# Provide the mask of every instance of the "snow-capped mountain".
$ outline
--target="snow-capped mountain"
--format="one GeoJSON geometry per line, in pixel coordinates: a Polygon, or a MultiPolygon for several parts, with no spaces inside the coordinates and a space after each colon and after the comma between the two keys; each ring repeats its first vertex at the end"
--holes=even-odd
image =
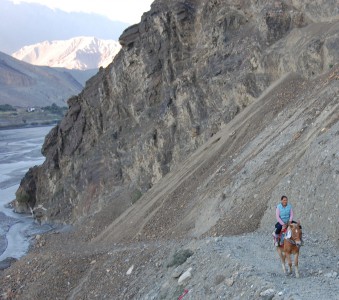
{"type": "Polygon", "coordinates": [[[82,70],[95,69],[99,67],[106,67],[113,59],[120,49],[120,45],[117,41],[111,40],[104,40],[93,37],[77,37],[67,40],[46,41],[32,45],[26,46],[11,55],[18,59],[34,65],[38,65],[54,67],[61,67],[69,69],[75,69],[82,70]]]}

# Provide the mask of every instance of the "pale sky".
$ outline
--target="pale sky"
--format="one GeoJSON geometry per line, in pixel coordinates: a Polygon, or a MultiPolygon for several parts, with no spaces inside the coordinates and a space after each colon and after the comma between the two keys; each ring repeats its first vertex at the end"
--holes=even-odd
{"type": "Polygon", "coordinates": [[[139,23],[141,17],[143,13],[150,10],[150,6],[153,0],[56,0],[11,0],[12,2],[17,3],[23,2],[34,3],[38,3],[47,6],[51,8],[56,8],[68,12],[81,12],[94,13],[106,16],[113,20],[125,22],[130,24],[139,23]]]}

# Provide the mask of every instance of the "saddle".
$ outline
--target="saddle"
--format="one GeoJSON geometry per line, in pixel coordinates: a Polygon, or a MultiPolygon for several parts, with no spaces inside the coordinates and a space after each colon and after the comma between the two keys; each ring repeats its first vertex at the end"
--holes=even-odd
{"type": "MultiPolygon", "coordinates": [[[[284,244],[284,239],[287,239],[291,244],[296,245],[299,247],[303,245],[304,245],[303,241],[300,230],[300,243],[296,243],[292,238],[291,240],[292,232],[287,226],[287,228],[283,228],[280,233],[276,238],[275,233],[275,231],[273,231],[274,241],[275,246],[280,246],[281,248],[284,244]]],[[[300,228],[301,230],[301,225],[300,228]]]]}
{"type": "Polygon", "coordinates": [[[283,246],[284,242],[285,237],[286,238],[290,238],[290,236],[288,236],[287,228],[284,228],[284,230],[283,228],[278,236],[278,240],[279,246],[283,246]]]}

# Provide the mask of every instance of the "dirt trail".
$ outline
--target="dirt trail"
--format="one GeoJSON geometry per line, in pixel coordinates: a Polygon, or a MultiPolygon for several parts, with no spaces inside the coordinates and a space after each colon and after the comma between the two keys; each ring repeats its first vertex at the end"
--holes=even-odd
{"type": "Polygon", "coordinates": [[[336,247],[328,240],[305,234],[305,245],[301,249],[299,263],[300,279],[295,278],[294,274],[285,276],[282,271],[280,262],[269,232],[259,231],[253,233],[230,237],[211,237],[200,239],[147,241],[122,244],[109,244],[85,245],[68,241],[67,246],[61,244],[59,249],[50,249],[51,245],[47,238],[44,252],[49,254],[37,256],[39,248],[18,263],[20,268],[11,268],[4,274],[0,292],[2,299],[178,299],[185,289],[189,291],[183,299],[300,299],[339,300],[339,260],[336,247]],[[175,253],[189,248],[194,254],[178,267],[168,265],[173,259],[175,253]],[[178,285],[178,275],[192,268],[191,277],[185,281],[183,285],[178,285]],[[127,270],[133,267],[132,273],[127,276],[127,270]]]}

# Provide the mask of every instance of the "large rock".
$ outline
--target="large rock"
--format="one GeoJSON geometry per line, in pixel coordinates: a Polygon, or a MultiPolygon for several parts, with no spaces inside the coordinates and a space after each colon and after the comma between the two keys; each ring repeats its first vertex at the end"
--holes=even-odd
{"type": "Polygon", "coordinates": [[[187,284],[187,282],[191,279],[192,275],[192,270],[194,269],[190,268],[187,270],[179,277],[178,282],[179,285],[183,285],[187,284]]]}
{"type": "Polygon", "coordinates": [[[1,261],[0,262],[0,270],[4,270],[10,267],[13,263],[17,261],[17,259],[15,258],[9,257],[1,261]]]}

